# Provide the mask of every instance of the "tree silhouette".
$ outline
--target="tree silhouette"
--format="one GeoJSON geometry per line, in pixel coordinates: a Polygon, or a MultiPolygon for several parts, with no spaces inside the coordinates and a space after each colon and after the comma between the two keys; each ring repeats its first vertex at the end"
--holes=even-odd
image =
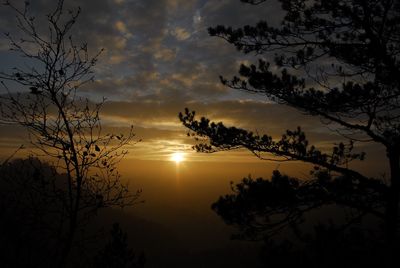
{"type": "MultiPolygon", "coordinates": [[[[2,164],[0,168],[0,229],[2,240],[0,254],[3,267],[50,267],[59,266],[59,259],[64,250],[61,246],[65,243],[65,229],[69,219],[64,202],[68,199],[67,175],[58,173],[55,167],[34,157],[23,159],[14,159],[2,164]]],[[[93,233],[86,228],[86,233],[93,233]]],[[[78,236],[82,235],[78,231],[78,236]]]]}
{"type": "Polygon", "coordinates": [[[385,201],[385,192],[388,188],[378,180],[369,179],[356,184],[345,176],[333,178],[324,171],[315,173],[314,178],[306,181],[302,181],[282,174],[278,171],[274,171],[271,180],[246,178],[232,188],[233,193],[222,197],[212,205],[212,209],[222,217],[226,223],[238,226],[241,232],[235,237],[253,240],[268,239],[275,235],[285,227],[296,227],[296,224],[302,222],[304,214],[314,209],[333,204],[354,209],[354,213],[348,220],[347,224],[341,227],[344,231],[352,222],[356,222],[369,212],[378,217],[385,217],[381,211],[385,201]]]}
{"type": "Polygon", "coordinates": [[[49,267],[58,263],[55,263],[57,253],[57,245],[61,238],[56,235],[61,232],[63,219],[62,206],[62,200],[61,196],[65,195],[67,189],[62,189],[62,180],[66,178],[58,174],[54,167],[41,162],[36,158],[29,158],[25,159],[15,159],[0,165],[0,229],[2,240],[0,253],[2,265],[6,267],[25,267],[42,266],[49,267]]]}
{"type": "MultiPolygon", "coordinates": [[[[197,151],[210,152],[240,148],[246,148],[259,157],[266,159],[266,154],[271,154],[279,161],[298,160],[314,164],[319,167],[338,174],[354,187],[358,184],[369,183],[369,179],[361,173],[348,167],[350,161],[364,159],[364,153],[353,153],[354,142],[362,140],[379,144],[385,148],[390,170],[390,182],[384,191],[384,216],[387,243],[392,249],[398,238],[400,180],[400,119],[399,62],[400,44],[400,1],[377,1],[345,0],[337,1],[279,0],[284,14],[280,26],[276,27],[270,26],[267,21],[260,21],[254,26],[247,25],[237,29],[220,25],[209,29],[210,35],[219,37],[234,45],[239,51],[271,57],[273,64],[261,58],[257,64],[249,66],[242,64],[239,71],[240,76],[229,79],[221,77],[222,84],[232,88],[259,94],[275,102],[293,107],[309,115],[321,118],[324,123],[335,125],[334,130],[342,135],[347,141],[336,145],[330,153],[324,152],[309,144],[304,132],[299,128],[293,131],[287,131],[279,141],[266,134],[261,136],[252,132],[234,127],[227,127],[222,123],[214,123],[204,117],[197,121],[194,112],[187,109],[180,116],[181,121],[199,139],[205,138],[209,141],[196,145],[197,151]]],[[[253,5],[267,4],[268,0],[241,0],[253,5]]]]}
{"type": "Polygon", "coordinates": [[[121,228],[118,223],[114,223],[112,227],[111,233],[111,238],[105,246],[99,253],[96,257],[93,267],[116,268],[137,268],[144,267],[145,259],[143,254],[136,256],[132,249],[128,248],[127,239],[127,234],[123,232],[121,228]]]}
{"type": "Polygon", "coordinates": [[[73,245],[77,229],[83,227],[86,220],[100,208],[133,204],[141,192],[130,192],[126,185],[122,183],[116,165],[127,152],[121,148],[132,142],[134,135],[131,128],[127,135],[103,134],[99,113],[104,102],[93,104],[87,99],[79,96],[79,87],[94,80],[92,69],[96,62],[100,53],[90,57],[86,43],[75,43],[72,29],[80,13],[80,9],[67,11],[64,8],[64,0],[58,0],[55,10],[46,16],[47,28],[41,28],[29,11],[29,2],[25,2],[24,8],[20,9],[9,2],[4,3],[16,14],[17,28],[21,31],[22,37],[15,39],[12,34],[6,33],[12,51],[20,55],[27,60],[25,67],[16,67],[10,72],[0,72],[1,84],[7,92],[0,96],[0,119],[3,124],[17,124],[25,128],[29,133],[30,141],[34,148],[33,153],[51,160],[58,171],[66,174],[65,186],[66,194],[53,196],[61,201],[64,218],[62,233],[61,249],[59,267],[64,266],[73,245]],[[23,88],[23,92],[17,91],[16,88],[23,88]]]}
{"type": "Polygon", "coordinates": [[[311,267],[331,267],[355,265],[381,263],[385,255],[382,236],[380,230],[374,226],[363,224],[363,220],[366,215],[371,214],[379,218],[385,218],[382,209],[385,204],[385,194],[388,187],[378,180],[370,179],[356,184],[346,176],[332,177],[325,171],[314,172],[314,177],[306,181],[284,175],[275,170],[270,180],[260,178],[254,179],[249,177],[232,186],[232,193],[221,197],[212,205],[212,209],[221,217],[227,225],[235,226],[238,231],[232,235],[232,239],[239,239],[253,241],[263,241],[265,245],[261,255],[263,262],[267,265],[287,265],[302,264],[311,267]],[[310,230],[303,227],[309,219],[306,214],[317,210],[321,212],[334,206],[344,209],[346,217],[342,220],[338,211],[328,216],[336,218],[336,223],[331,222],[325,223],[319,222],[310,230]],[[279,236],[283,230],[291,230],[285,232],[286,236],[279,236]],[[285,238],[290,233],[292,238],[285,238]]]}

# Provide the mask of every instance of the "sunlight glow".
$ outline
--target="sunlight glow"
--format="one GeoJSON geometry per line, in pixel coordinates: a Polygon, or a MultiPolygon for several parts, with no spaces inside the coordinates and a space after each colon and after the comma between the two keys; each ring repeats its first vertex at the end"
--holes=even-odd
{"type": "Polygon", "coordinates": [[[176,152],[172,154],[170,159],[172,160],[170,161],[176,161],[174,162],[179,163],[185,160],[184,153],[178,152],[176,152]]]}

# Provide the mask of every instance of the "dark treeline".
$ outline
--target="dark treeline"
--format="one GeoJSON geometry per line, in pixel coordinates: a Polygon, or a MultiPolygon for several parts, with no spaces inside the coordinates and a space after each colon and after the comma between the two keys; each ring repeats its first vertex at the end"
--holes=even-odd
{"type": "MultiPolygon", "coordinates": [[[[54,167],[35,158],[26,159],[17,159],[1,165],[0,170],[0,204],[1,208],[0,221],[1,242],[0,249],[1,263],[2,267],[58,267],[63,256],[63,249],[65,229],[68,222],[66,208],[63,203],[66,199],[65,196],[68,192],[67,187],[67,175],[59,174],[54,167]]],[[[117,223],[107,226],[85,215],[85,217],[78,220],[79,226],[68,261],[68,267],[143,267],[145,261],[143,253],[137,254],[127,244],[127,235],[117,223]]],[[[114,215],[105,211],[106,215],[114,215]]]]}

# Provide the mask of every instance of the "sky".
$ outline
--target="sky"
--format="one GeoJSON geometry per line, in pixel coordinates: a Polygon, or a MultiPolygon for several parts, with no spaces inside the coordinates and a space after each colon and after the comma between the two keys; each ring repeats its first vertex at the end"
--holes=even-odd
{"type": "MultiPolygon", "coordinates": [[[[101,113],[103,126],[125,131],[133,124],[137,138],[142,140],[128,157],[152,160],[165,160],[172,153],[178,150],[183,151],[193,159],[200,158],[206,160],[203,156],[196,156],[191,149],[193,141],[186,137],[186,131],[178,120],[178,113],[183,111],[185,107],[194,110],[201,116],[208,116],[214,120],[242,127],[262,130],[266,116],[271,118],[269,130],[276,135],[297,119],[296,115],[276,107],[263,97],[235,91],[223,86],[219,80],[219,75],[230,77],[235,74],[240,64],[254,59],[254,55],[243,55],[234,48],[222,40],[208,36],[207,28],[216,24],[235,25],[254,23],[263,17],[272,18],[277,9],[255,9],[236,1],[182,1],[176,0],[102,1],[66,1],[66,6],[73,8],[81,7],[82,12],[73,31],[75,40],[89,43],[89,52],[93,55],[101,49],[104,49],[95,68],[95,82],[85,86],[80,92],[95,102],[104,97],[108,99],[101,113]],[[287,115],[277,120],[280,112],[287,115]]],[[[8,51],[7,41],[3,38],[0,44],[3,70],[27,62],[8,51]]],[[[51,8],[55,1],[32,1],[30,7],[38,22],[40,28],[45,31],[44,22],[40,20],[51,8]]],[[[1,31],[19,35],[15,28],[15,19],[6,8],[1,7],[1,31]]],[[[7,146],[12,139],[17,144],[18,135],[7,136],[7,146]]],[[[235,158],[235,152],[228,157],[235,158]]],[[[14,1],[18,5],[22,2],[14,1]]]]}
{"type": "MultiPolygon", "coordinates": [[[[104,132],[126,132],[132,124],[137,138],[140,142],[128,147],[129,152],[121,167],[123,175],[133,179],[133,185],[144,190],[145,205],[137,209],[138,215],[152,222],[161,222],[176,231],[176,221],[168,225],[169,213],[177,213],[176,204],[191,204],[191,209],[187,207],[182,210],[191,215],[192,221],[180,223],[190,226],[194,221],[207,215],[206,223],[224,225],[209,209],[210,204],[220,195],[229,192],[229,180],[239,180],[248,174],[267,177],[275,167],[303,178],[308,178],[307,167],[297,163],[286,163],[262,162],[246,150],[211,154],[196,153],[191,148],[196,141],[186,135],[187,131],[179,121],[178,114],[187,107],[202,116],[231,125],[269,134],[276,138],[287,130],[302,126],[312,143],[325,150],[341,139],[329,126],[322,124],[318,118],[311,118],[291,108],[273,103],[263,96],[236,91],[221,85],[218,76],[231,77],[236,74],[241,63],[256,62],[260,56],[252,54],[244,55],[222,39],[208,36],[207,28],[219,24],[237,27],[266,19],[274,25],[279,21],[280,13],[279,7],[274,1],[260,8],[244,4],[236,0],[68,0],[66,6],[75,8],[80,5],[82,12],[73,30],[74,40],[87,42],[90,54],[95,55],[100,49],[104,49],[94,70],[96,80],[80,89],[80,93],[94,102],[107,99],[101,111],[104,132]],[[170,161],[171,155],[177,152],[184,153],[185,160],[179,164],[170,161]],[[198,207],[196,217],[189,213],[194,207],[198,207]],[[160,211],[165,211],[165,216],[160,215],[160,211]]],[[[25,134],[19,127],[1,126],[0,139],[1,157],[7,156],[22,143],[28,147],[25,134]]],[[[367,144],[358,144],[359,148],[369,153],[365,162],[355,167],[373,175],[383,175],[386,169],[381,160],[384,155],[383,149],[367,144]]],[[[1,38],[0,43],[0,70],[9,70],[12,66],[28,64],[24,59],[10,52],[6,38],[1,38]]],[[[56,1],[46,0],[32,0],[30,7],[37,18],[40,29],[46,30],[41,18],[52,9],[56,1]]],[[[0,32],[9,32],[18,36],[13,15],[6,7],[0,6],[0,32]]],[[[210,244],[210,238],[219,233],[218,229],[205,236],[205,243],[210,244]]],[[[20,6],[24,1],[11,1],[20,6]]],[[[198,232],[189,228],[187,232],[198,232]]]]}
{"type": "MultiPolygon", "coordinates": [[[[140,144],[135,145],[128,157],[143,160],[166,160],[176,151],[185,152],[187,159],[206,161],[217,157],[196,154],[191,148],[194,141],[186,136],[187,132],[179,122],[178,113],[183,111],[185,107],[196,111],[197,115],[207,117],[214,121],[222,121],[226,124],[244,128],[261,133],[267,133],[277,138],[287,129],[294,129],[299,125],[305,130],[311,142],[322,148],[330,148],[333,142],[341,139],[317,118],[310,118],[293,109],[272,103],[264,96],[237,91],[224,86],[219,81],[219,75],[229,78],[236,74],[240,64],[256,62],[260,56],[252,54],[244,55],[222,39],[208,36],[207,27],[219,25],[228,25],[235,27],[255,23],[261,19],[267,20],[271,25],[277,25],[280,17],[279,5],[274,0],[260,8],[230,0],[94,0],[82,1],[70,0],[65,2],[65,7],[72,9],[80,7],[82,11],[73,30],[73,37],[76,42],[88,42],[89,52],[93,55],[104,48],[94,69],[95,81],[80,89],[80,93],[95,102],[105,97],[107,100],[102,110],[101,116],[105,132],[109,131],[126,132],[132,124],[140,144]]],[[[54,9],[55,1],[37,0],[31,3],[30,8],[38,23],[38,28],[44,32],[47,30],[43,15],[54,9]]],[[[3,37],[0,42],[0,55],[2,59],[2,70],[28,63],[22,58],[10,52],[7,40],[3,37]]],[[[8,32],[18,37],[14,15],[3,5],[0,10],[1,20],[0,32],[8,32]]],[[[21,139],[25,139],[23,132],[9,127],[1,133],[2,144],[10,148],[17,147],[21,139]]],[[[220,153],[218,158],[228,161],[259,161],[247,152],[220,153]]],[[[22,5],[24,1],[13,1],[17,6],[22,5]]]]}

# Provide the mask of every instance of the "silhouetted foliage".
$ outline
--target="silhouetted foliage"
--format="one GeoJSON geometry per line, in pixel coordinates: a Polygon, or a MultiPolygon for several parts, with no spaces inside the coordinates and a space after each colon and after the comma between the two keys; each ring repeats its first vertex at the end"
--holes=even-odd
{"type": "Polygon", "coordinates": [[[144,267],[145,262],[145,258],[143,253],[137,256],[128,246],[127,241],[127,234],[123,232],[118,223],[114,223],[112,227],[111,233],[111,238],[105,246],[104,249],[99,252],[95,259],[93,267],[110,268],[137,268],[144,267]]]}
{"type": "MultiPolygon", "coordinates": [[[[242,64],[239,70],[239,76],[228,79],[221,77],[221,82],[228,87],[262,95],[267,99],[296,108],[303,113],[321,118],[323,123],[335,125],[332,130],[342,135],[347,141],[334,146],[332,152],[325,152],[309,144],[305,134],[300,127],[293,131],[287,131],[280,140],[275,140],[269,135],[260,135],[235,127],[227,127],[221,122],[215,123],[206,118],[196,119],[194,112],[187,109],[179,115],[181,121],[201,143],[195,146],[198,151],[209,152],[246,148],[262,159],[270,159],[278,161],[302,161],[314,164],[318,169],[333,174],[328,180],[333,184],[326,188],[321,188],[311,180],[312,188],[287,177],[275,174],[271,182],[247,179],[237,186],[237,195],[223,198],[213,207],[228,223],[231,217],[243,221],[249,220],[251,225],[255,219],[276,214],[285,216],[276,222],[271,221],[267,229],[273,231],[283,224],[287,225],[296,220],[304,207],[319,206],[320,200],[353,206],[363,214],[372,214],[384,218],[388,250],[394,253],[398,239],[400,182],[400,105],[400,60],[400,1],[375,1],[347,0],[339,1],[317,0],[279,0],[284,13],[280,26],[272,26],[266,21],[261,21],[254,26],[247,25],[237,29],[220,25],[209,29],[209,34],[226,40],[240,51],[265,56],[255,64],[249,65],[242,64]],[[354,142],[361,141],[378,143],[385,148],[390,169],[390,183],[386,186],[348,167],[349,161],[364,160],[364,153],[353,153],[354,142]],[[238,205],[238,216],[228,208],[232,204],[238,205]],[[259,215],[253,210],[255,205],[264,210],[259,215]],[[270,208],[271,202],[278,202],[279,206],[270,208]],[[285,184],[284,193],[277,182],[285,184]],[[262,193],[268,197],[258,198],[258,192],[262,193]],[[279,192],[281,200],[277,200],[275,191],[279,192]],[[242,205],[250,210],[241,210],[242,205]],[[313,202],[308,204],[309,196],[313,202]],[[358,189],[358,185],[367,185],[358,189]]],[[[241,0],[246,3],[257,5],[271,1],[241,0]]]]}
{"type": "Polygon", "coordinates": [[[304,214],[314,209],[334,204],[354,210],[354,214],[348,222],[357,221],[367,213],[371,213],[380,218],[385,218],[382,212],[385,202],[385,193],[388,187],[377,180],[371,179],[364,181],[360,181],[349,179],[344,176],[334,179],[325,172],[317,172],[314,179],[303,181],[282,174],[275,170],[270,180],[260,179],[245,178],[239,183],[232,187],[233,193],[222,197],[212,205],[212,209],[223,218],[227,224],[237,225],[241,233],[235,237],[253,240],[269,239],[285,227],[294,227],[304,219],[304,214]]]}
{"type": "Polygon", "coordinates": [[[376,266],[380,267],[385,266],[384,261],[385,254],[384,250],[384,246],[379,238],[375,241],[375,235],[367,232],[361,228],[354,226],[345,231],[331,223],[326,224],[319,224],[315,226],[313,235],[307,235],[303,240],[301,245],[290,240],[286,240],[279,242],[272,240],[267,240],[262,250],[261,255],[262,260],[266,267],[273,266],[286,266],[291,265],[311,267],[363,267],[376,266]]]}
{"type": "Polygon", "coordinates": [[[363,222],[365,216],[371,214],[382,220],[385,218],[384,209],[386,202],[387,186],[378,180],[370,179],[363,181],[352,180],[342,176],[333,178],[325,171],[316,170],[313,178],[305,181],[283,175],[278,171],[274,171],[271,179],[267,180],[261,178],[253,179],[249,177],[232,186],[233,193],[221,197],[212,205],[212,209],[223,219],[225,223],[236,227],[238,232],[232,235],[232,239],[238,239],[254,241],[264,241],[265,245],[261,255],[264,265],[307,265],[307,267],[338,267],[352,265],[358,267],[365,265],[378,264],[383,265],[382,261],[385,256],[384,238],[380,228],[374,224],[368,224],[363,222]],[[325,210],[333,207],[339,207],[345,211],[346,217],[342,220],[339,211],[332,212],[324,217],[334,218],[339,224],[323,223],[326,219],[320,219],[311,231],[303,226],[309,226],[310,219],[308,215],[314,211],[320,211],[323,215],[325,210]],[[282,230],[286,230],[286,237],[291,232],[291,239],[280,236],[282,230]]]}
{"type": "Polygon", "coordinates": [[[61,232],[62,241],[58,245],[60,249],[59,266],[65,266],[69,253],[75,242],[75,235],[78,229],[83,228],[86,220],[103,207],[133,205],[139,197],[140,191],[130,192],[126,184],[122,183],[116,166],[127,152],[121,148],[130,143],[134,137],[132,126],[127,135],[103,134],[99,113],[104,102],[93,104],[87,99],[79,96],[79,90],[82,85],[93,81],[93,69],[101,52],[90,57],[87,44],[75,42],[72,30],[80,13],[80,9],[64,11],[64,0],[58,0],[54,10],[46,16],[47,28],[42,29],[30,12],[30,4],[27,0],[21,10],[8,1],[4,2],[16,16],[16,25],[23,37],[15,39],[12,34],[6,33],[6,37],[9,41],[11,51],[17,53],[26,60],[25,66],[13,68],[11,72],[0,72],[1,83],[6,93],[0,96],[0,122],[4,124],[18,124],[28,131],[34,154],[43,155],[52,161],[55,169],[61,171],[66,178],[62,193],[54,192],[48,202],[61,204],[60,212],[63,216],[61,232]],[[16,88],[26,90],[18,93],[16,88]]]}
{"type": "MultiPolygon", "coordinates": [[[[30,157],[25,159],[15,159],[0,165],[0,234],[2,238],[0,245],[0,255],[2,267],[58,267],[60,257],[63,253],[63,248],[59,246],[64,243],[64,234],[68,218],[64,203],[68,196],[67,175],[57,173],[56,168],[47,163],[43,163],[37,158],[30,157]]],[[[144,263],[144,254],[137,256],[127,246],[127,234],[123,233],[118,224],[114,224],[111,234],[112,239],[95,257],[95,267],[142,267],[144,263]]],[[[88,226],[90,228],[79,228],[76,248],[82,252],[74,252],[72,262],[74,267],[86,267],[92,264],[93,255],[97,250],[95,245],[84,245],[89,242],[99,244],[103,239],[97,227],[88,226]],[[89,236],[92,236],[91,241],[87,241],[89,236]]],[[[83,197],[88,196],[84,192],[83,197]]]]}

